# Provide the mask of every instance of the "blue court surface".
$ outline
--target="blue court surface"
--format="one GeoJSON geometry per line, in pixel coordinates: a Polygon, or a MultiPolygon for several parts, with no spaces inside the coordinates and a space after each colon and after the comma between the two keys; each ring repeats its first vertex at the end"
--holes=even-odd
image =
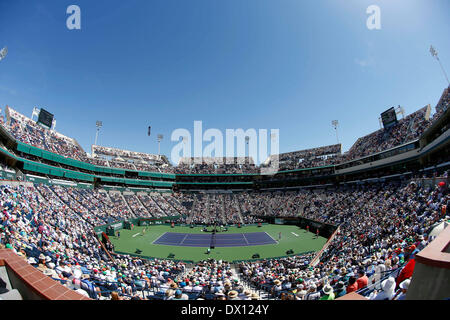
{"type": "Polygon", "coordinates": [[[272,237],[265,232],[248,233],[218,234],[199,234],[177,233],[166,232],[153,242],[153,244],[177,246],[196,247],[208,247],[212,245],[216,247],[233,247],[250,246],[274,244],[277,243],[272,237]]]}

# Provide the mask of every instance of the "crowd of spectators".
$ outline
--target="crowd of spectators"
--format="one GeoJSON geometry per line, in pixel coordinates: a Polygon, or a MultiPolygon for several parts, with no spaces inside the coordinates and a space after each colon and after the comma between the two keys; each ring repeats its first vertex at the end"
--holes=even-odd
{"type": "MultiPolygon", "coordinates": [[[[263,167],[269,167],[273,162],[278,161],[278,171],[334,165],[360,158],[390,149],[409,142],[418,139],[423,132],[446,111],[450,102],[450,95],[448,87],[444,92],[436,108],[436,111],[432,118],[427,119],[428,107],[424,107],[401,119],[397,123],[391,127],[378,130],[370,134],[360,138],[355,142],[348,152],[341,153],[341,144],[320,147],[275,155],[270,156],[266,162],[260,165],[263,167]]],[[[224,165],[225,161],[221,162],[214,161],[209,158],[204,158],[200,163],[192,161],[194,159],[186,159],[180,162],[176,169],[176,173],[185,174],[201,174],[242,173],[259,173],[260,169],[252,163],[239,165],[233,164],[224,165]]]]}
{"type": "Polygon", "coordinates": [[[227,215],[231,216],[241,215],[243,224],[256,223],[262,221],[256,217],[265,216],[296,216],[300,214],[307,200],[308,191],[301,190],[299,191],[245,192],[225,194],[221,196],[225,198],[227,208],[233,207],[233,210],[227,215]]]}
{"type": "Polygon", "coordinates": [[[260,300],[259,294],[246,289],[234,272],[230,263],[222,260],[208,259],[210,260],[201,261],[197,263],[175,281],[166,284],[158,288],[158,295],[165,300],[260,300]]]}
{"type": "Polygon", "coordinates": [[[60,191],[60,195],[66,193],[74,198],[78,203],[99,220],[102,222],[97,224],[107,224],[122,219],[122,215],[123,213],[119,210],[115,210],[115,206],[109,199],[106,193],[91,189],[85,189],[69,187],[65,187],[60,191]]]}
{"type": "Polygon", "coordinates": [[[168,260],[147,260],[136,258],[126,255],[116,255],[113,262],[104,252],[92,228],[98,221],[95,213],[83,210],[68,193],[75,189],[65,188],[65,194],[60,187],[36,185],[33,187],[13,186],[0,186],[0,247],[12,249],[29,263],[48,276],[60,282],[64,285],[94,299],[112,299],[111,293],[116,291],[122,299],[142,299],[138,294],[139,291],[152,286],[159,286],[172,281],[176,276],[184,271],[185,263],[168,260]]]}
{"type": "MultiPolygon", "coordinates": [[[[412,182],[379,183],[333,187],[321,190],[307,189],[297,191],[178,194],[163,196],[159,194],[126,194],[54,185],[12,186],[0,185],[0,248],[9,248],[46,275],[92,299],[142,299],[140,291],[156,288],[166,299],[175,300],[190,299],[189,293],[198,293],[197,298],[211,298],[219,300],[258,299],[245,289],[247,284],[267,292],[271,297],[286,300],[332,300],[348,293],[375,286],[367,296],[371,299],[403,300],[411,280],[415,255],[434,239],[428,235],[434,226],[448,217],[446,211],[450,198],[445,185],[431,187],[412,182]],[[245,282],[236,278],[230,262],[209,260],[198,263],[188,270],[185,263],[162,259],[148,260],[114,253],[114,260],[104,249],[92,227],[138,216],[159,217],[170,216],[180,214],[180,222],[191,224],[248,224],[262,222],[258,217],[267,216],[290,217],[298,216],[340,227],[316,264],[311,264],[315,254],[309,254],[241,263],[237,266],[245,282]]],[[[431,120],[426,120],[426,107],[406,117],[389,129],[382,129],[357,140],[348,153],[339,157],[336,145],[284,154],[281,158],[285,168],[296,168],[351,160],[394,147],[415,139],[449,107],[450,99],[448,88],[439,102],[437,112],[431,120]]],[[[4,125],[16,139],[37,147],[82,161],[91,161],[74,140],[44,128],[9,108],[10,124],[4,125]]],[[[246,164],[231,164],[231,169],[207,161],[199,165],[181,164],[177,169],[186,173],[227,173],[248,173],[257,168],[250,161],[246,164]]],[[[117,157],[132,158],[136,155],[114,153],[115,160],[95,158],[97,162],[119,167],[117,157]]],[[[149,155],[139,154],[139,161],[153,161],[149,155]]],[[[123,161],[135,168],[135,163],[123,161]]]]}
{"type": "Polygon", "coordinates": [[[162,194],[158,193],[153,193],[149,196],[151,196],[153,200],[157,203],[161,210],[168,216],[177,216],[181,214],[171,205],[171,203],[166,199],[172,198],[172,196],[170,195],[163,196],[162,194]]]}
{"type": "Polygon", "coordinates": [[[341,144],[334,144],[336,145],[331,145],[314,148],[279,154],[280,155],[271,155],[264,164],[261,165],[264,167],[268,167],[272,165],[272,163],[278,161],[279,171],[324,166],[338,163],[338,158],[341,154],[341,144]]]}
{"type": "Polygon", "coordinates": [[[354,143],[347,153],[343,154],[340,161],[343,162],[352,160],[387,150],[414,140],[418,138],[430,124],[430,121],[426,119],[425,115],[428,107],[424,107],[400,120],[394,125],[392,127],[380,129],[370,134],[360,138],[354,143]]]}
{"type": "Polygon", "coordinates": [[[115,208],[120,212],[120,216],[123,216],[125,219],[134,218],[136,217],[135,213],[131,210],[129,208],[125,200],[120,192],[113,192],[109,194],[109,198],[110,198],[115,208]]]}
{"type": "Polygon", "coordinates": [[[435,112],[430,120],[431,124],[437,121],[447,110],[450,105],[450,85],[449,87],[445,89],[439,101],[436,106],[436,112],[435,112]]]}
{"type": "Polygon", "coordinates": [[[182,194],[178,193],[173,193],[169,195],[161,194],[161,196],[178,212],[176,213],[180,214],[184,216],[187,216],[188,214],[187,208],[183,205],[181,204],[180,200],[182,201],[183,199],[182,194]]]}
{"type": "Polygon", "coordinates": [[[248,222],[244,222],[244,220],[240,211],[239,205],[236,202],[236,198],[229,194],[226,194],[222,195],[222,205],[224,216],[224,220],[226,224],[232,224],[236,225],[244,223],[247,224],[248,222]]]}
{"type": "Polygon", "coordinates": [[[13,137],[22,142],[60,155],[82,161],[86,156],[84,152],[74,140],[60,134],[55,131],[45,128],[34,121],[28,118],[9,107],[7,107],[7,112],[10,116],[9,126],[3,124],[13,137]]]}
{"type": "Polygon", "coordinates": [[[320,258],[320,262],[314,267],[310,266],[311,255],[268,260],[260,262],[246,262],[239,265],[245,278],[259,288],[264,288],[274,297],[299,300],[333,299],[378,283],[377,290],[370,293],[369,299],[387,299],[394,300],[403,299],[411,277],[414,264],[414,255],[425,247],[433,239],[428,236],[434,225],[446,218],[446,208],[449,203],[450,198],[445,187],[437,186],[433,188],[421,187],[413,182],[405,185],[393,184],[381,184],[373,186],[358,186],[316,194],[311,193],[302,216],[317,221],[339,225],[339,230],[320,258]]]}
{"type": "Polygon", "coordinates": [[[244,211],[243,208],[247,208],[246,203],[240,202],[246,193],[242,194],[222,193],[198,193],[194,194],[186,193],[178,195],[181,203],[184,203],[184,210],[185,214],[178,220],[179,223],[204,225],[241,225],[256,224],[262,222],[263,220],[255,216],[254,211],[244,211]]]}
{"type": "Polygon", "coordinates": [[[116,148],[93,145],[92,148],[92,154],[99,159],[103,159],[109,163],[111,167],[115,167],[125,169],[146,171],[173,173],[173,169],[166,157],[158,155],[150,154],[139,152],[125,150],[116,148]]]}
{"type": "Polygon", "coordinates": [[[165,157],[161,157],[157,155],[125,150],[116,148],[93,145],[92,148],[92,154],[111,156],[112,157],[118,157],[131,159],[136,160],[159,161],[164,162],[166,161],[165,157]]]}
{"type": "MultiPolygon", "coordinates": [[[[241,263],[239,267],[245,283],[266,291],[271,298],[303,300],[318,299],[334,299],[344,294],[362,289],[378,282],[377,291],[370,291],[369,299],[403,299],[411,278],[414,255],[425,247],[433,238],[428,236],[432,227],[444,219],[450,198],[445,186],[427,187],[412,183],[385,183],[336,188],[319,192],[309,191],[290,191],[282,193],[253,193],[189,195],[196,203],[191,209],[199,210],[192,222],[222,222],[225,217],[231,224],[240,210],[239,203],[253,214],[259,210],[262,203],[266,203],[265,215],[299,216],[340,226],[338,231],[321,256],[317,265],[311,266],[313,254],[241,263]],[[216,215],[208,217],[210,205],[209,200],[215,201],[216,215]],[[273,203],[283,204],[278,209],[273,203]]],[[[185,264],[166,260],[146,260],[118,254],[113,260],[106,254],[93,230],[93,226],[132,216],[119,193],[108,194],[94,190],[59,186],[34,185],[33,187],[17,186],[0,186],[0,246],[12,249],[45,274],[80,293],[95,299],[141,299],[139,292],[153,288],[158,292],[162,291],[166,299],[185,299],[191,293],[197,293],[197,298],[219,299],[251,299],[251,291],[240,285],[228,262],[211,260],[200,262],[187,271],[185,264]]],[[[178,194],[175,200],[181,205],[186,201],[178,194]]]]}
{"type": "Polygon", "coordinates": [[[10,107],[7,107],[7,114],[9,114],[9,123],[0,122],[18,141],[73,159],[90,163],[96,165],[132,170],[152,171],[161,172],[168,172],[172,173],[173,169],[165,156],[161,156],[106,147],[96,146],[92,146],[93,154],[88,156],[75,140],[43,126],[16,111],[10,107]]]}
{"type": "MultiPolygon", "coordinates": [[[[161,259],[149,260],[118,254],[111,260],[101,246],[97,236],[92,227],[102,219],[95,210],[86,210],[85,195],[93,190],[71,188],[56,186],[35,185],[34,187],[13,186],[0,186],[0,248],[10,248],[41,272],[71,289],[93,299],[112,299],[116,300],[135,299],[144,299],[143,291],[153,289],[156,294],[163,293],[165,298],[171,300],[184,299],[184,293],[198,292],[204,294],[212,294],[219,299],[225,294],[232,297],[234,292],[229,293],[234,287],[228,284],[231,278],[230,264],[226,262],[206,261],[198,264],[186,274],[184,272],[186,267],[184,263],[161,259]]],[[[116,207],[124,207],[119,201],[112,201],[116,207]]],[[[105,200],[90,196],[91,200],[95,198],[97,204],[105,200]]]]}
{"type": "Polygon", "coordinates": [[[244,174],[259,173],[259,168],[255,165],[254,160],[250,157],[208,157],[196,158],[193,157],[189,158],[181,158],[175,169],[175,173],[180,174],[244,174]]]}
{"type": "Polygon", "coordinates": [[[325,146],[270,156],[259,168],[250,157],[225,157],[221,158],[205,157],[200,159],[192,158],[182,158],[177,166],[173,167],[165,156],[150,154],[94,145],[92,147],[92,155],[86,154],[76,141],[52,130],[47,129],[7,106],[8,123],[1,123],[17,140],[67,157],[97,165],[106,166],[130,170],[184,174],[248,174],[259,173],[262,168],[269,166],[278,158],[278,171],[334,165],[374,154],[401,145],[419,138],[422,133],[446,111],[450,102],[450,90],[446,87],[437,105],[435,114],[428,120],[427,117],[430,113],[426,106],[401,119],[391,127],[381,129],[358,139],[348,151],[342,154],[340,144],[325,146]]]}
{"type": "Polygon", "coordinates": [[[123,196],[128,206],[134,214],[135,217],[140,216],[153,216],[141,203],[135,194],[123,193],[123,196]]]}
{"type": "MultiPolygon", "coordinates": [[[[419,138],[422,133],[428,128],[432,121],[426,119],[427,107],[424,107],[401,119],[392,127],[380,129],[370,134],[358,139],[348,151],[342,154],[340,144],[280,154],[278,156],[278,163],[279,171],[334,165],[371,155],[401,145],[419,138]]],[[[448,105],[448,94],[439,101],[439,106],[444,106],[448,105]]],[[[437,111],[433,118],[437,118],[442,114],[445,107],[441,108],[436,107],[437,111]]],[[[269,166],[277,157],[272,155],[264,166],[269,166]]]]}
{"type": "Polygon", "coordinates": [[[194,197],[194,201],[193,206],[188,217],[186,217],[186,223],[193,224],[220,224],[220,221],[216,221],[214,216],[210,215],[209,208],[209,202],[208,195],[204,194],[195,194],[194,197]]]}
{"type": "Polygon", "coordinates": [[[167,216],[168,214],[163,211],[162,211],[161,207],[157,204],[153,197],[147,194],[137,194],[138,198],[147,210],[153,217],[158,217],[156,218],[167,216]]]}

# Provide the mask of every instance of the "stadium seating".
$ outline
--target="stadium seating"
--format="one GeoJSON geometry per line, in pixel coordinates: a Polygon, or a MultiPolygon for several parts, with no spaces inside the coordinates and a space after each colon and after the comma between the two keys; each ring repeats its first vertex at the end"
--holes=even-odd
{"type": "Polygon", "coordinates": [[[446,87],[436,107],[436,113],[428,120],[426,106],[399,120],[397,124],[387,129],[383,128],[358,139],[348,151],[342,154],[341,144],[325,146],[275,155],[270,156],[259,168],[250,157],[210,158],[205,157],[200,159],[192,158],[182,158],[177,166],[173,167],[165,156],[155,155],[109,147],[92,145],[92,155],[87,154],[74,139],[43,127],[10,107],[6,107],[7,122],[0,122],[18,141],[62,156],[85,162],[89,164],[134,171],[186,174],[250,174],[259,173],[260,169],[271,165],[275,158],[278,157],[279,163],[279,171],[335,165],[375,154],[415,140],[446,111],[450,102],[450,91],[446,87]]]}
{"type": "Polygon", "coordinates": [[[190,299],[202,298],[225,299],[230,291],[236,291],[241,299],[251,299],[250,290],[262,297],[273,299],[313,299],[330,298],[328,285],[335,291],[333,298],[354,291],[376,300],[375,290],[390,277],[398,279],[402,269],[416,253],[423,249],[432,238],[428,236],[431,228],[446,217],[441,207],[448,205],[450,198],[445,189],[439,186],[432,188],[420,186],[413,182],[408,184],[392,183],[347,186],[319,191],[301,191],[224,194],[182,195],[136,195],[113,192],[109,194],[98,190],[56,186],[35,185],[31,187],[17,186],[0,186],[1,213],[0,218],[2,228],[0,244],[11,248],[27,258],[28,262],[46,274],[75,290],[84,290],[86,295],[94,299],[111,299],[117,293],[121,299],[169,299],[174,296],[177,288],[190,299]],[[138,216],[171,215],[176,211],[168,202],[169,197],[181,206],[193,199],[194,205],[185,207],[184,221],[190,223],[235,223],[256,215],[299,216],[340,225],[339,232],[323,252],[316,266],[310,264],[315,254],[240,263],[235,270],[229,262],[211,260],[200,262],[187,269],[185,263],[168,260],[146,260],[124,255],[116,255],[113,262],[99,244],[93,226],[138,216]],[[350,285],[353,281],[364,284],[360,286],[350,285]],[[241,210],[237,203],[243,203],[241,210]],[[362,270],[365,275],[357,274],[362,270]]]}
{"type": "MultiPolygon", "coordinates": [[[[340,184],[284,190],[211,190],[193,193],[181,192],[162,194],[157,192],[99,189],[90,184],[85,189],[56,183],[43,184],[17,181],[2,181],[0,188],[0,249],[7,248],[26,259],[28,263],[47,276],[93,299],[134,299],[165,300],[196,299],[227,300],[275,299],[286,300],[331,300],[356,292],[370,299],[400,300],[405,298],[414,265],[414,257],[434,239],[432,231],[436,225],[448,220],[446,209],[450,199],[446,184],[422,184],[420,179],[381,181],[340,184]],[[339,227],[320,252],[237,263],[211,259],[191,264],[170,259],[146,259],[118,253],[109,241],[102,242],[93,227],[139,218],[165,218],[178,216],[177,223],[209,225],[256,224],[268,217],[298,217],[339,227]]],[[[251,159],[231,159],[232,164],[222,165],[216,158],[206,159],[195,165],[191,159],[184,159],[178,167],[171,167],[164,157],[113,148],[95,146],[93,154],[88,156],[74,139],[44,128],[8,107],[6,123],[0,119],[1,124],[20,142],[19,152],[29,151],[29,155],[52,161],[53,157],[64,157],[69,162],[56,169],[42,163],[31,164],[24,161],[24,170],[33,164],[39,173],[80,180],[87,179],[88,174],[78,171],[60,174],[65,165],[75,164],[86,171],[93,165],[105,165],[124,174],[125,170],[147,170],[136,174],[141,177],[170,172],[189,174],[203,174],[256,173],[258,169],[251,159]]],[[[287,170],[336,164],[374,154],[415,140],[449,108],[450,96],[447,88],[437,106],[435,115],[427,120],[427,109],[423,108],[403,118],[394,127],[379,130],[357,140],[347,153],[341,154],[341,145],[334,145],[280,154],[282,168],[287,170]]],[[[154,187],[164,185],[165,181],[155,181],[154,187]]],[[[443,179],[448,179],[448,173],[444,170],[443,179]]]]}

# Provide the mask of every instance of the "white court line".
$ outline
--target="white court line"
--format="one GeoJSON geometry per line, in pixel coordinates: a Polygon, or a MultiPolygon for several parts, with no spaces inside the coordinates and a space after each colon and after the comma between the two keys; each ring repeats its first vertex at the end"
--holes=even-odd
{"type": "Polygon", "coordinates": [[[174,243],[170,242],[161,242],[156,245],[163,245],[172,246],[176,246],[174,243]]]}
{"type": "Polygon", "coordinates": [[[265,234],[268,235],[272,240],[276,242],[276,244],[280,243],[272,237],[270,236],[271,235],[266,232],[263,233],[267,233],[265,234]]]}
{"type": "Polygon", "coordinates": [[[152,242],[152,244],[158,240],[168,232],[166,232],[163,234],[155,240],[152,242]]]}
{"type": "Polygon", "coordinates": [[[137,233],[132,236],[133,238],[140,234],[140,233],[141,232],[137,233]]]}
{"type": "Polygon", "coordinates": [[[248,246],[249,244],[249,243],[246,237],[245,238],[245,234],[242,233],[242,234],[244,238],[247,243],[248,246]]]}
{"type": "Polygon", "coordinates": [[[299,235],[295,234],[297,233],[292,232],[290,233],[294,234],[297,238],[299,235]]]}
{"type": "Polygon", "coordinates": [[[183,243],[187,237],[189,235],[187,234],[186,234],[182,241],[181,240],[180,245],[183,244],[183,243]]]}

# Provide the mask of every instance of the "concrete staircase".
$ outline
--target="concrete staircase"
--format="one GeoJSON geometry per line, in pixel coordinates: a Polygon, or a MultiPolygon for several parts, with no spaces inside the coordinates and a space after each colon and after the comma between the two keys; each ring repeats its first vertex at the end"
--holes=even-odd
{"type": "Polygon", "coordinates": [[[190,210],[189,216],[188,217],[186,221],[189,225],[192,221],[195,215],[196,210],[196,206],[197,202],[198,201],[197,196],[194,195],[194,198],[192,206],[190,210]]]}
{"type": "Polygon", "coordinates": [[[120,197],[126,206],[130,213],[135,217],[137,217],[136,213],[135,213],[129,205],[124,196],[121,192],[119,192],[117,193],[121,196],[120,197]]]}
{"type": "Polygon", "coordinates": [[[231,197],[231,201],[232,205],[234,205],[237,209],[237,210],[241,224],[244,224],[244,221],[242,215],[242,209],[240,203],[234,195],[232,196],[231,197]]]}
{"type": "Polygon", "coordinates": [[[153,216],[148,209],[143,203],[137,193],[135,196],[137,200],[140,205],[144,210],[147,214],[147,216],[152,217],[153,217],[153,216]]]}

